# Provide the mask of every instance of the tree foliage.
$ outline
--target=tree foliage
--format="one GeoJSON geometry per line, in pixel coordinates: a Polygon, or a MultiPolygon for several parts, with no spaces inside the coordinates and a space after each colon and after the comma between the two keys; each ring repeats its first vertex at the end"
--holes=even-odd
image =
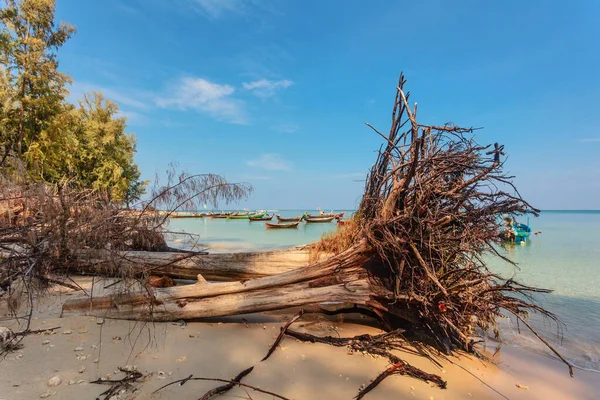
{"type": "MultiPolygon", "coordinates": [[[[146,184],[140,180],[140,172],[133,159],[136,149],[135,137],[125,133],[126,119],[118,116],[118,106],[99,93],[87,94],[76,106],[67,102],[67,85],[71,83],[71,77],[58,70],[57,50],[75,33],[75,28],[67,23],[55,24],[55,0],[5,0],[0,13],[0,168],[11,165],[10,160],[16,160],[25,165],[29,178],[53,184],[62,184],[69,182],[73,188],[108,190],[111,200],[130,202],[143,194],[146,184]]],[[[4,175],[8,174],[10,169],[4,168],[4,175]]]]}
{"type": "Polygon", "coordinates": [[[69,76],[58,71],[57,50],[76,32],[73,26],[62,22],[57,28],[54,21],[55,7],[55,0],[5,0],[6,6],[0,12],[0,18],[4,26],[2,30],[0,44],[4,56],[2,61],[5,69],[9,72],[10,82],[18,105],[13,111],[12,126],[13,134],[10,143],[11,150],[20,155],[37,139],[42,131],[46,129],[56,115],[61,113],[64,100],[67,94],[66,85],[72,81],[69,76]]]}

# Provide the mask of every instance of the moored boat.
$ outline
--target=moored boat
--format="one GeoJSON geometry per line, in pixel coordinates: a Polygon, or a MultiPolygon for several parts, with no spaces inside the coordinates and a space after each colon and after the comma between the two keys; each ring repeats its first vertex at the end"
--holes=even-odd
{"type": "Polygon", "coordinates": [[[220,213],[214,213],[210,214],[210,217],[213,218],[219,218],[223,219],[232,214],[231,212],[222,212],[220,213]]]}
{"type": "Polygon", "coordinates": [[[304,218],[307,223],[326,223],[331,222],[334,218],[334,216],[329,216],[331,217],[306,217],[304,218]]]}
{"type": "Polygon", "coordinates": [[[311,218],[322,218],[335,217],[335,214],[331,213],[325,213],[321,212],[320,214],[308,214],[307,211],[304,215],[304,217],[311,218]]]}
{"type": "Polygon", "coordinates": [[[282,217],[278,214],[276,215],[279,222],[300,222],[303,218],[304,216],[291,217],[289,218],[282,217]]]}
{"type": "Polygon", "coordinates": [[[250,216],[247,214],[237,214],[235,215],[229,215],[225,218],[230,219],[249,219],[250,216]]]}
{"type": "Polygon", "coordinates": [[[273,219],[274,215],[270,215],[261,214],[263,215],[249,216],[249,220],[252,221],[268,221],[273,219]]]}
{"type": "Polygon", "coordinates": [[[297,228],[300,223],[300,221],[297,222],[281,223],[272,224],[274,223],[265,223],[266,228],[269,229],[290,229],[297,228]]]}
{"type": "Polygon", "coordinates": [[[529,225],[527,224],[517,222],[513,219],[509,218],[505,218],[505,229],[500,236],[502,241],[509,242],[520,244],[525,244],[531,235],[532,231],[529,225]]]}

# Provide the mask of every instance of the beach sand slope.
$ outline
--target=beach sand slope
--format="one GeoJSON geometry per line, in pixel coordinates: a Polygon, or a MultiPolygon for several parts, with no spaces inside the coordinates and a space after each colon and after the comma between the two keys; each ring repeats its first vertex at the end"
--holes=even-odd
{"type": "MultiPolygon", "coordinates": [[[[174,385],[152,394],[156,390],[167,383],[190,376],[230,379],[246,368],[255,365],[255,370],[242,382],[277,393],[290,399],[353,399],[361,385],[366,385],[389,365],[386,360],[350,353],[344,348],[305,343],[286,337],[272,356],[266,362],[260,362],[273,342],[289,313],[260,314],[189,323],[160,323],[152,324],[77,316],[60,318],[61,303],[73,293],[58,290],[38,301],[31,329],[61,327],[50,334],[29,335],[22,340],[23,348],[8,355],[0,364],[0,399],[10,400],[47,398],[68,399],[93,399],[111,386],[88,383],[99,378],[120,379],[126,375],[118,367],[134,366],[147,377],[116,398],[131,399],[196,399],[220,383],[191,381],[182,386],[174,385]],[[58,386],[48,387],[48,381],[57,375],[61,382],[58,386]]],[[[600,397],[600,374],[576,370],[575,377],[571,379],[564,365],[556,361],[521,350],[503,346],[496,365],[482,362],[467,356],[452,359],[439,368],[426,359],[399,353],[402,358],[425,371],[438,374],[449,383],[446,391],[409,377],[393,376],[387,379],[368,395],[365,399],[448,399],[538,399],[596,399],[600,397]]],[[[375,334],[381,332],[360,318],[311,316],[293,325],[297,329],[318,335],[349,336],[366,333],[375,334]]],[[[243,388],[235,388],[222,397],[260,400],[274,397],[243,388]]],[[[1,326],[9,326],[15,331],[22,329],[11,321],[4,301],[0,306],[1,326]]]]}

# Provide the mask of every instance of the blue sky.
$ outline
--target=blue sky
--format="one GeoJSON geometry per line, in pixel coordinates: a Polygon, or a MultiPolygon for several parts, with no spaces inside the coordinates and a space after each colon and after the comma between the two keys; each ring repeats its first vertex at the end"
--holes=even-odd
{"type": "Polygon", "coordinates": [[[361,195],[365,174],[374,161],[381,139],[363,124],[368,122],[387,132],[398,72],[405,71],[412,100],[419,103],[420,122],[435,124],[448,122],[486,128],[478,133],[479,142],[505,144],[508,157],[507,169],[514,174],[521,193],[537,207],[548,209],[600,209],[600,101],[598,95],[600,88],[600,2],[582,0],[568,3],[553,1],[418,1],[150,0],[57,0],[57,17],[76,25],[78,33],[60,52],[61,68],[73,77],[72,98],[96,89],[118,103],[138,141],[137,162],[148,180],[174,160],[187,171],[220,173],[230,180],[250,182],[256,191],[240,208],[354,208],[361,195]]]}

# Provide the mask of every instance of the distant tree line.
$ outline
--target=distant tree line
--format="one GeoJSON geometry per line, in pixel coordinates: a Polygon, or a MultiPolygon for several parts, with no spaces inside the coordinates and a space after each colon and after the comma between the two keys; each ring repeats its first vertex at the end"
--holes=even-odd
{"type": "Polygon", "coordinates": [[[72,25],[63,22],[55,23],[55,0],[0,0],[0,174],[3,181],[16,183],[41,182],[59,186],[67,184],[73,189],[96,189],[106,191],[111,201],[128,204],[140,198],[145,191],[146,183],[140,180],[140,172],[134,160],[136,149],[136,140],[133,134],[126,134],[126,119],[118,115],[118,106],[98,92],[87,94],[75,105],[67,101],[71,79],[67,74],[59,71],[58,51],[77,31],[72,25]]]}

